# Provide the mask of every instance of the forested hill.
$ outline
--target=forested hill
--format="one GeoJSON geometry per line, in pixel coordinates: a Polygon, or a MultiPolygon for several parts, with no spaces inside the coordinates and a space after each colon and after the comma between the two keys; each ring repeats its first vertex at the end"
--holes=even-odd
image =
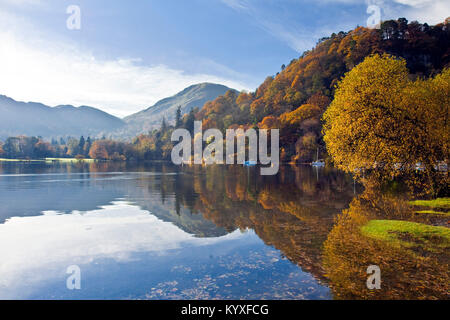
{"type": "Polygon", "coordinates": [[[130,138],[142,133],[144,133],[160,127],[163,119],[169,123],[175,122],[175,117],[178,106],[180,107],[181,115],[187,114],[195,107],[200,108],[208,101],[213,100],[230,90],[235,91],[223,85],[211,83],[201,83],[190,86],[173,96],[161,100],[152,106],[148,108],[123,119],[126,123],[126,127],[120,130],[113,135],[118,138],[130,138]]]}
{"type": "Polygon", "coordinates": [[[450,64],[450,20],[434,26],[412,22],[402,18],[396,21],[392,20],[383,22],[380,29],[370,29],[359,27],[349,32],[333,33],[330,37],[321,39],[313,50],[305,52],[300,58],[292,60],[287,66],[282,66],[281,71],[274,76],[267,77],[254,93],[240,93],[230,92],[206,104],[195,116],[198,120],[203,118],[204,128],[224,128],[240,126],[248,127],[257,125],[261,128],[280,128],[281,160],[302,162],[314,160],[317,148],[324,152],[321,130],[321,116],[333,97],[335,85],[346,73],[370,55],[376,53],[387,53],[404,58],[412,77],[429,76],[437,73],[450,64]]]}

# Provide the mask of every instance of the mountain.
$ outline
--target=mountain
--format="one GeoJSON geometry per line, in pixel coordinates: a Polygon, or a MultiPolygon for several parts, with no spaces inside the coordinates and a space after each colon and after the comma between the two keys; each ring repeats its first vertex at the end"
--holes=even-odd
{"type": "Polygon", "coordinates": [[[214,100],[219,96],[224,94],[231,89],[226,86],[212,83],[202,83],[190,86],[173,96],[160,100],[154,105],[144,110],[129,116],[123,119],[126,123],[126,127],[115,133],[113,136],[132,137],[156,128],[160,127],[164,117],[169,123],[174,123],[177,108],[180,106],[182,115],[187,113],[196,107],[200,108],[208,101],[214,100]]]}
{"type": "Polygon", "coordinates": [[[98,109],[86,106],[75,107],[70,105],[62,105],[54,107],[50,107],[40,103],[30,102],[26,103],[17,101],[0,94],[0,139],[4,139],[10,136],[24,135],[29,136],[41,136],[45,138],[68,136],[85,136],[98,137],[105,136],[120,139],[127,139],[161,126],[163,116],[169,122],[174,122],[176,111],[179,105],[183,116],[195,107],[201,108],[207,101],[211,101],[230,90],[235,91],[223,85],[208,83],[201,83],[189,87],[173,96],[161,100],[151,107],[127,117],[122,120],[98,109]]]}
{"type": "Polygon", "coordinates": [[[0,138],[4,139],[10,136],[26,135],[29,136],[41,136],[45,138],[64,136],[89,136],[93,137],[100,136],[109,132],[123,127],[125,123],[120,119],[95,108],[86,106],[76,107],[69,105],[63,105],[54,107],[50,107],[40,103],[30,102],[26,103],[17,101],[0,94],[0,138]]]}

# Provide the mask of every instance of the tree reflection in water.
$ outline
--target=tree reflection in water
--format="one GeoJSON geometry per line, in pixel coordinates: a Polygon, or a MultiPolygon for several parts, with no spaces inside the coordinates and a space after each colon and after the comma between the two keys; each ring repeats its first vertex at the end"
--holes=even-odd
{"type": "Polygon", "coordinates": [[[409,234],[403,232],[387,231],[399,241],[388,241],[374,238],[364,234],[361,229],[365,225],[371,220],[397,220],[436,225],[441,225],[446,221],[445,216],[433,216],[417,214],[404,198],[397,196],[381,194],[378,188],[369,184],[364,193],[352,201],[349,208],[345,210],[338,217],[335,225],[329,234],[324,245],[324,268],[335,298],[344,299],[448,299],[450,290],[449,263],[449,252],[450,246],[449,239],[436,236],[422,241],[414,238],[409,234]],[[382,284],[380,290],[369,290],[366,286],[367,275],[366,270],[369,265],[376,265],[380,267],[382,284]]]}
{"type": "MultiPolygon", "coordinates": [[[[434,236],[428,239],[413,239],[410,234],[388,230],[386,234],[397,241],[388,241],[374,237],[362,231],[370,220],[392,220],[409,221],[431,226],[440,226],[448,231],[448,214],[437,215],[417,212],[424,211],[409,205],[406,197],[379,191],[380,187],[370,181],[365,182],[364,190],[348,175],[332,169],[322,168],[317,171],[307,166],[281,166],[277,176],[260,176],[258,168],[246,168],[239,166],[177,167],[163,163],[139,164],[107,162],[109,163],[35,165],[31,167],[0,163],[0,172],[7,174],[21,173],[74,174],[57,185],[49,184],[47,189],[21,188],[20,197],[27,196],[27,202],[14,202],[14,207],[5,202],[0,210],[0,218],[5,219],[26,212],[30,215],[38,215],[52,203],[52,210],[69,213],[75,210],[91,210],[119,198],[137,205],[143,209],[197,237],[218,237],[238,229],[253,229],[258,237],[266,244],[278,249],[282,255],[331,288],[334,299],[420,299],[449,298],[449,244],[447,239],[434,236]],[[381,290],[370,290],[366,288],[367,268],[371,265],[378,265],[381,269],[381,290]],[[54,197],[60,195],[64,201],[55,202],[54,197]],[[76,185],[64,181],[78,181],[73,177],[80,178],[76,185]],[[114,179],[117,174],[120,179],[114,179]]],[[[7,197],[15,196],[16,184],[22,186],[29,177],[16,177],[13,183],[9,181],[7,197]]]]}

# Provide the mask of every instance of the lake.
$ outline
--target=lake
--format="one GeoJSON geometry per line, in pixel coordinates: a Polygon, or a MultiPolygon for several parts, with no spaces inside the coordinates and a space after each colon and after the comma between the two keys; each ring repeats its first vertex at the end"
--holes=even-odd
{"type": "MultiPolygon", "coordinates": [[[[353,285],[327,275],[332,273],[330,260],[361,265],[361,274],[365,275],[366,264],[359,255],[336,254],[332,235],[344,229],[336,227],[336,218],[363,190],[350,176],[333,169],[304,166],[282,166],[277,176],[261,176],[258,167],[224,166],[175,166],[168,163],[131,164],[127,163],[12,163],[0,163],[0,299],[333,299],[341,297],[358,298],[345,291],[353,285]],[[80,271],[80,290],[68,290],[69,266],[77,266],[80,271]]],[[[365,279],[355,279],[359,283],[365,286],[365,279]]],[[[387,273],[397,274],[394,268],[387,273]]]]}

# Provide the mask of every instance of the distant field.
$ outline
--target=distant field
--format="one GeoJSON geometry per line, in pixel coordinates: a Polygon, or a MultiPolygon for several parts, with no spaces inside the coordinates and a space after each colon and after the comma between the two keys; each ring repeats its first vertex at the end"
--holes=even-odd
{"type": "Polygon", "coordinates": [[[78,161],[87,162],[95,162],[98,160],[92,159],[79,159],[81,160],[74,158],[46,158],[45,161],[48,162],[56,161],[61,162],[80,162],[78,161]]]}
{"type": "Polygon", "coordinates": [[[6,159],[0,158],[0,162],[42,162],[45,160],[32,160],[16,159],[6,159]]]}
{"type": "Polygon", "coordinates": [[[81,160],[74,158],[55,158],[35,159],[29,159],[31,160],[23,159],[6,159],[0,158],[0,162],[90,162],[96,162],[96,160],[94,159],[79,159],[81,160]]]}

